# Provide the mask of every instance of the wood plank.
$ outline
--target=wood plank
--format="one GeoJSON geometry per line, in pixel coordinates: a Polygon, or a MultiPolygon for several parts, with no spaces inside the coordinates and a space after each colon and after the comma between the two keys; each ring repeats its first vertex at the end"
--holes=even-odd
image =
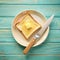
{"type": "Polygon", "coordinates": [[[59,56],[30,56],[29,60],[59,60],[60,58],[59,56]]]}
{"type": "Polygon", "coordinates": [[[3,44],[5,43],[0,43],[1,47],[0,45],[0,55],[11,55],[16,54],[14,55],[20,54],[21,56],[23,48],[23,47],[17,44],[18,43],[12,43],[14,44],[10,43],[3,44]],[[3,48],[2,49],[2,47],[3,47],[3,48]]]}
{"type": "Polygon", "coordinates": [[[10,4],[60,4],[60,0],[47,0],[49,1],[45,0],[0,0],[0,4],[1,3],[5,4],[3,3],[10,4]]]}
{"type": "MultiPolygon", "coordinates": [[[[10,29],[11,29],[11,25],[13,20],[14,20],[14,17],[0,17],[0,29],[5,29],[3,28],[7,29],[5,28],[10,29]],[[9,23],[8,24],[8,22],[9,22],[9,23]]],[[[54,17],[54,18],[50,26],[50,29],[56,29],[54,30],[59,29],[60,29],[60,17],[54,17]]],[[[47,19],[49,18],[48,16],[47,19]]]]}
{"type": "Polygon", "coordinates": [[[45,43],[41,45],[31,49],[30,54],[54,54],[52,55],[56,54],[60,54],[60,44],[59,46],[60,43],[45,43]]]}
{"type": "MultiPolygon", "coordinates": [[[[55,56],[59,55],[60,57],[60,43],[43,43],[43,44],[38,46],[31,49],[28,54],[31,55],[40,55],[38,56],[43,55],[48,55],[46,56],[51,55],[57,55],[55,56]]],[[[16,43],[7,43],[3,44],[5,43],[0,43],[0,56],[7,55],[24,55],[23,52],[24,47],[21,46],[16,43]],[[3,48],[2,49],[2,47],[3,47],[3,48]]]]}
{"type": "Polygon", "coordinates": [[[11,30],[11,25],[14,18],[15,17],[0,17],[0,28],[10,28],[11,30]]]}
{"type": "Polygon", "coordinates": [[[21,12],[25,10],[37,10],[35,11],[41,12],[46,16],[52,16],[50,15],[55,14],[55,16],[60,16],[60,5],[0,5],[0,16],[15,16],[20,12],[21,12]]]}
{"type": "Polygon", "coordinates": [[[14,55],[12,56],[0,56],[0,60],[60,60],[60,56],[52,56],[48,55],[46,56],[42,56],[30,55],[22,55],[24,56],[19,55],[15,56],[14,55]]]}
{"type": "Polygon", "coordinates": [[[50,29],[60,29],[60,17],[54,17],[54,18],[50,26],[50,29]]]}
{"type": "Polygon", "coordinates": [[[27,59],[26,56],[0,56],[0,60],[23,60],[27,59]]]}
{"type": "MultiPolygon", "coordinates": [[[[11,30],[0,30],[0,43],[16,43],[15,39],[13,38],[11,30]]],[[[60,30],[50,30],[48,37],[45,42],[48,43],[54,43],[58,42],[59,44],[60,40],[60,30]]]]}

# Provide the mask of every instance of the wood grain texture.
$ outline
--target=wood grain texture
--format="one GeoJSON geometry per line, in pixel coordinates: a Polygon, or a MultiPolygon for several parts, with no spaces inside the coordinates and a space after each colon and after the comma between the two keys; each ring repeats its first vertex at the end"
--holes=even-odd
{"type": "Polygon", "coordinates": [[[5,56],[0,56],[0,60],[12,60],[10,59],[15,60],[59,60],[60,58],[60,56],[49,55],[45,56],[44,55],[40,56],[36,55],[22,55],[24,56],[20,55],[14,55],[10,56],[12,55],[9,55],[5,56]],[[3,57],[4,57],[4,58],[3,59],[3,57]]]}
{"type": "Polygon", "coordinates": [[[60,0],[0,0],[0,60],[60,60],[60,0]],[[14,18],[17,14],[25,10],[35,10],[39,12],[42,12],[47,18],[53,14],[55,14],[55,16],[50,26],[50,31],[48,36],[45,42],[42,44],[36,47],[31,49],[28,55],[24,55],[23,52],[24,47],[20,46],[22,45],[17,44],[17,43],[13,37],[12,34],[11,29],[11,25],[14,18]]]}
{"type": "MultiPolygon", "coordinates": [[[[60,50],[59,46],[60,48],[60,43],[43,43],[43,44],[38,46],[31,49],[28,54],[31,55],[36,55],[40,56],[41,55],[45,55],[46,53],[47,57],[49,55],[55,55],[53,54],[58,55],[60,55],[60,50]]],[[[3,55],[24,55],[23,52],[24,47],[21,46],[16,43],[0,43],[0,56],[3,55]],[[2,49],[2,47],[3,47],[3,48],[2,49]]]]}
{"type": "Polygon", "coordinates": [[[46,16],[52,16],[50,15],[55,14],[55,16],[60,16],[60,5],[0,5],[0,16],[15,16],[19,13],[25,10],[35,10],[39,12],[41,12],[46,16]]]}
{"type": "MultiPolygon", "coordinates": [[[[16,43],[15,39],[13,38],[11,30],[0,30],[0,43],[16,43]]],[[[49,34],[45,42],[50,43],[55,43],[53,42],[57,43],[55,42],[59,43],[60,41],[60,30],[50,30],[49,34]]]]}
{"type": "MultiPolygon", "coordinates": [[[[0,29],[11,29],[12,21],[13,21],[15,17],[0,17],[0,29]],[[9,23],[8,24],[8,22],[9,22],[9,23]]],[[[50,26],[50,29],[56,29],[54,30],[59,29],[60,29],[60,17],[54,17],[54,18],[50,26]]],[[[46,16],[47,20],[49,17],[46,16]]]]}
{"type": "Polygon", "coordinates": [[[60,0],[0,0],[0,4],[2,3],[5,4],[3,3],[8,4],[60,4],[60,0]]]}

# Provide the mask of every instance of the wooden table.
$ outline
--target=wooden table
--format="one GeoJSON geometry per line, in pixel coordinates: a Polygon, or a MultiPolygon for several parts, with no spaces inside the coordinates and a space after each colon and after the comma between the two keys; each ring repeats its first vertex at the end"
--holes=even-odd
{"type": "Polygon", "coordinates": [[[0,60],[60,60],[60,0],[0,0],[0,60]],[[55,14],[55,16],[50,26],[50,30],[49,35],[45,42],[41,45],[37,46],[39,47],[32,48],[28,55],[25,55],[21,52],[23,52],[24,47],[20,46],[22,45],[17,44],[17,43],[13,37],[12,34],[11,29],[11,25],[13,20],[16,15],[22,11],[24,11],[25,10],[35,10],[39,12],[41,12],[48,18],[53,14],[55,14]]]}

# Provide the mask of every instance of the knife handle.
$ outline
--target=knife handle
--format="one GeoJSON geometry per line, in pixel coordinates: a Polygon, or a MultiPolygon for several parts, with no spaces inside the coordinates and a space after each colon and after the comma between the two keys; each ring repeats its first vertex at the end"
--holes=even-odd
{"type": "Polygon", "coordinates": [[[28,45],[24,50],[23,53],[26,54],[27,54],[33,45],[35,44],[36,40],[34,39],[32,39],[30,43],[28,45]]]}

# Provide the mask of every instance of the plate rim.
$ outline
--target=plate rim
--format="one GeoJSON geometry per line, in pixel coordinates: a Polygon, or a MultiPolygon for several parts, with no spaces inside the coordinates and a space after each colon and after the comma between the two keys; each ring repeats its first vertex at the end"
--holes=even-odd
{"type": "MultiPolygon", "coordinates": [[[[19,14],[22,14],[20,13],[18,14],[17,15],[17,16],[15,16],[14,20],[12,21],[11,28],[12,34],[16,42],[22,46],[26,47],[26,46],[18,42],[19,41],[15,39],[17,38],[15,38],[13,33],[13,29],[12,26],[13,28],[13,23],[14,21],[19,14]]],[[[44,42],[48,36],[50,27],[48,26],[47,30],[48,32],[46,36],[40,44],[34,45],[31,47],[35,47],[42,44],[44,42]]],[[[48,19],[40,12],[35,11],[37,10],[26,10],[22,12],[23,14],[23,12],[28,11],[33,11],[38,13],[43,16],[46,21],[48,19]]]]}

